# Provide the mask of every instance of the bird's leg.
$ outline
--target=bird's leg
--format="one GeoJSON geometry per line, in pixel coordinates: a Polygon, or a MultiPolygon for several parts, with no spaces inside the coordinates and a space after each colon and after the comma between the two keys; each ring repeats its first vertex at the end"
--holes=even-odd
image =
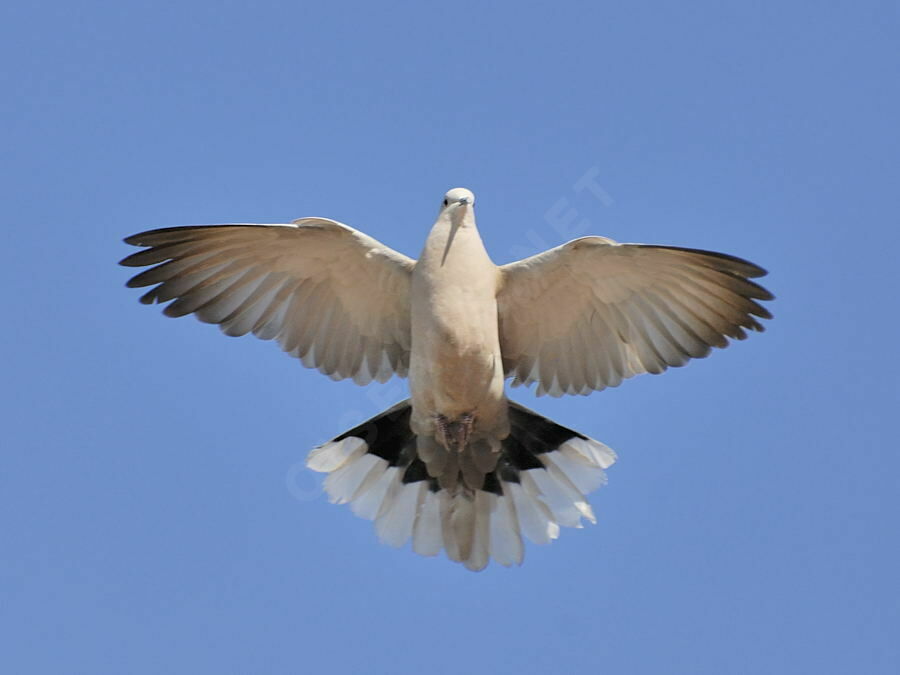
{"type": "Polygon", "coordinates": [[[467,446],[469,437],[471,433],[474,423],[474,415],[470,413],[464,413],[456,422],[457,427],[456,431],[457,437],[457,447],[460,452],[467,446]]]}
{"type": "Polygon", "coordinates": [[[447,450],[456,450],[458,453],[465,449],[474,424],[475,418],[473,414],[469,413],[465,413],[455,420],[451,420],[443,415],[436,415],[437,439],[447,450]]]}

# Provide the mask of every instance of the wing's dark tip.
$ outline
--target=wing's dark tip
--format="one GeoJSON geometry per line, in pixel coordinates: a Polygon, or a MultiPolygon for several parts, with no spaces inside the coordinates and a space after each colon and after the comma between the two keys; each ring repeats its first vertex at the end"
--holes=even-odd
{"type": "Polygon", "coordinates": [[[139,299],[139,303],[147,305],[155,304],[157,300],[156,290],[155,288],[143,295],[139,299]]]}
{"type": "Polygon", "coordinates": [[[749,278],[755,278],[768,275],[768,271],[764,268],[743,258],[728,254],[708,250],[674,246],[644,245],[639,245],[644,247],[662,249],[676,251],[725,261],[741,268],[739,273],[749,278]]]}
{"type": "Polygon", "coordinates": [[[757,305],[750,313],[763,319],[770,320],[774,317],[769,310],[764,307],[757,305]]]}
{"type": "Polygon", "coordinates": [[[128,267],[132,267],[143,266],[138,262],[134,262],[134,258],[136,254],[130,254],[118,262],[119,265],[128,267]]]}
{"type": "Polygon", "coordinates": [[[149,230],[151,231],[146,231],[129,236],[123,239],[123,242],[129,245],[138,246],[147,246],[150,244],[143,243],[144,239],[149,235],[155,234],[158,230],[149,230]]]}
{"type": "Polygon", "coordinates": [[[775,295],[766,288],[755,282],[745,278],[746,283],[751,285],[756,292],[756,294],[752,296],[756,299],[764,301],[770,301],[775,299],[775,295]]]}
{"type": "Polygon", "coordinates": [[[151,270],[148,270],[135,275],[126,281],[125,287],[130,288],[140,288],[145,287],[152,284],[150,283],[144,283],[142,279],[146,276],[146,273],[151,270]]]}
{"type": "Polygon", "coordinates": [[[167,305],[163,311],[164,315],[171,318],[179,318],[192,312],[188,310],[186,311],[177,301],[168,305],[167,305]]]}

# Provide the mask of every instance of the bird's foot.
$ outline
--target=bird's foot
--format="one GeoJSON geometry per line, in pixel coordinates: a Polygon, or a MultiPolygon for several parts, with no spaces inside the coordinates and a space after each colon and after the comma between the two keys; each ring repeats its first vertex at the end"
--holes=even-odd
{"type": "Polygon", "coordinates": [[[452,420],[443,415],[437,415],[436,419],[437,439],[447,450],[455,450],[460,453],[467,445],[470,434],[474,425],[475,418],[473,414],[469,413],[465,413],[455,420],[452,420]]]}

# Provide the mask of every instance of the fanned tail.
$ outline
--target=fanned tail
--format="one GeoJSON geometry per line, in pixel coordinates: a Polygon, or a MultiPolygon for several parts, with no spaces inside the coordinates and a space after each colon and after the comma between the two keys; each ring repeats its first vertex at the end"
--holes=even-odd
{"type": "Polygon", "coordinates": [[[380,541],[398,548],[411,539],[414,552],[431,557],[445,549],[447,556],[473,570],[482,570],[492,558],[504,567],[523,562],[524,553],[523,535],[536,544],[546,544],[559,536],[560,526],[582,527],[581,519],[597,522],[585,495],[606,482],[604,470],[615,462],[615,453],[605,445],[558,424],[516,403],[509,402],[510,435],[503,440],[495,468],[486,474],[480,489],[471,489],[462,476],[447,489],[447,482],[430,475],[426,464],[417,452],[417,438],[410,428],[411,403],[407,399],[312,451],[306,463],[313,470],[326,473],[325,489],[332,503],[349,503],[354,514],[374,521],[380,541]]]}

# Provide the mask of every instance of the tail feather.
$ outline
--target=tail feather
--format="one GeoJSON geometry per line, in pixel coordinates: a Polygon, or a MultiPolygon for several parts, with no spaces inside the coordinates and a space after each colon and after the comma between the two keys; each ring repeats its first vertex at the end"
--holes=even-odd
{"type": "Polygon", "coordinates": [[[409,426],[411,408],[408,399],[312,451],[307,462],[310,469],[328,473],[324,487],[333,503],[350,503],[353,513],[373,521],[380,541],[399,548],[411,539],[414,552],[431,557],[444,550],[449,558],[473,570],[483,569],[491,558],[505,566],[521,563],[524,557],[523,535],[536,544],[546,544],[559,536],[559,526],[582,528],[582,519],[597,522],[584,495],[606,483],[604,470],[615,462],[615,453],[601,443],[555,423],[513,402],[509,402],[510,435],[500,441],[500,449],[473,447],[471,455],[449,453],[430,438],[417,438],[409,426]],[[473,479],[484,480],[480,489],[470,489],[473,479]]]}
{"type": "Polygon", "coordinates": [[[508,491],[509,498],[517,513],[522,533],[532,542],[539,545],[546,544],[559,537],[559,525],[546,503],[539,499],[535,499],[528,495],[520,483],[510,483],[505,486],[508,491]]]}
{"type": "Polygon", "coordinates": [[[491,557],[503,566],[509,566],[521,563],[524,556],[524,543],[521,536],[519,523],[514,503],[509,496],[499,497],[492,493],[487,493],[492,502],[489,537],[491,557]]]}
{"type": "Polygon", "coordinates": [[[419,506],[419,501],[423,492],[427,490],[427,486],[424,482],[403,484],[395,491],[388,507],[384,509],[376,519],[376,531],[380,540],[389,545],[398,548],[403,546],[412,536],[414,523],[419,506]]]}
{"type": "Polygon", "coordinates": [[[441,551],[443,544],[440,505],[440,498],[437,493],[430,490],[426,484],[422,500],[417,509],[413,531],[413,549],[417,554],[425,556],[435,556],[441,551]]]}

